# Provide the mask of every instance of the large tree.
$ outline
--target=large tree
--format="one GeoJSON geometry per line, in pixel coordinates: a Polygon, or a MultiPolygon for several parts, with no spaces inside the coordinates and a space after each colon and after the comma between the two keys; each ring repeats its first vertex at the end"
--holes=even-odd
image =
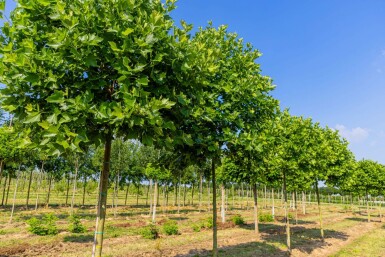
{"type": "Polygon", "coordinates": [[[174,7],[172,0],[166,2],[146,0],[131,1],[121,0],[100,1],[96,0],[61,0],[57,1],[47,0],[30,1],[20,0],[10,17],[12,23],[5,22],[1,29],[2,37],[0,44],[0,82],[7,86],[1,90],[3,108],[30,127],[26,132],[36,135],[29,146],[43,149],[48,155],[57,155],[68,150],[79,151],[93,144],[105,144],[103,168],[100,178],[100,192],[94,248],[94,256],[101,256],[106,209],[107,190],[110,165],[111,143],[114,134],[141,140],[144,144],[161,143],[171,147],[173,143],[190,143],[186,134],[182,130],[177,130],[173,113],[181,111],[176,104],[181,94],[187,99],[197,94],[190,92],[200,85],[184,83],[184,74],[190,73],[180,67],[190,67],[184,53],[187,38],[183,29],[176,29],[172,34],[173,24],[169,14],[174,7]]]}

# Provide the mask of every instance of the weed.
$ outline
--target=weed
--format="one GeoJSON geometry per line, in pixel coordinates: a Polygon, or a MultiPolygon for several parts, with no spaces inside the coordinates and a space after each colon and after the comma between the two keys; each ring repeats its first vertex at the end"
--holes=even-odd
{"type": "Polygon", "coordinates": [[[143,238],[150,239],[155,239],[159,237],[159,233],[158,228],[154,225],[151,224],[143,228],[140,232],[143,238]]]}
{"type": "Polygon", "coordinates": [[[244,219],[240,214],[236,214],[236,215],[231,218],[231,219],[234,224],[235,225],[239,226],[240,225],[244,225],[245,223],[244,219]]]}
{"type": "Polygon", "coordinates": [[[82,233],[86,232],[86,227],[81,223],[80,218],[78,215],[72,215],[74,216],[70,216],[70,221],[71,223],[69,227],[69,231],[73,233],[82,233]]]}
{"type": "Polygon", "coordinates": [[[180,232],[178,230],[178,226],[176,222],[177,221],[172,220],[169,220],[163,224],[163,232],[167,235],[176,235],[180,232]]]}
{"type": "Polygon", "coordinates": [[[259,222],[274,222],[274,217],[270,214],[260,214],[258,218],[259,220],[259,222]]]}
{"type": "Polygon", "coordinates": [[[30,218],[32,219],[27,220],[27,224],[30,226],[28,230],[34,234],[43,236],[46,235],[54,235],[58,234],[58,230],[55,223],[58,219],[55,215],[51,214],[45,214],[42,219],[37,219],[36,217],[30,218]]]}

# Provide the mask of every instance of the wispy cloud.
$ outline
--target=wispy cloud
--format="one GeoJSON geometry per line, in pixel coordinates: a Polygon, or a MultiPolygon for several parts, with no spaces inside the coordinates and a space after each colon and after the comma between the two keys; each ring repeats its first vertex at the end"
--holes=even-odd
{"type": "Polygon", "coordinates": [[[343,125],[338,124],[335,128],[338,130],[340,135],[348,140],[349,142],[354,143],[358,143],[364,141],[368,138],[369,134],[369,131],[370,130],[359,127],[354,128],[350,129],[346,127],[343,125]]]}

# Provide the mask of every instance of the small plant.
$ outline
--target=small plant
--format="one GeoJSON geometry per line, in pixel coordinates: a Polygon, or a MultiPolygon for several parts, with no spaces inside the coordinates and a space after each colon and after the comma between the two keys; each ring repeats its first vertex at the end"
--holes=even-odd
{"type": "Polygon", "coordinates": [[[213,218],[212,217],[208,217],[206,220],[205,224],[204,222],[204,227],[210,229],[213,227],[213,218]]]}
{"type": "Polygon", "coordinates": [[[0,235],[5,235],[6,233],[4,230],[0,230],[0,235]]]}
{"type": "Polygon", "coordinates": [[[239,225],[244,225],[245,223],[244,219],[243,218],[240,214],[236,214],[238,215],[233,216],[231,219],[234,224],[234,225],[241,226],[239,225]]]}
{"type": "Polygon", "coordinates": [[[176,221],[170,220],[166,222],[163,225],[163,232],[167,235],[176,235],[180,232],[178,230],[178,226],[176,222],[176,221]]]}
{"type": "Polygon", "coordinates": [[[270,214],[262,214],[260,215],[259,216],[259,222],[273,222],[274,220],[273,216],[270,214]]]}
{"type": "Polygon", "coordinates": [[[290,219],[294,219],[294,217],[292,213],[288,213],[288,218],[290,219]]]}
{"type": "Polygon", "coordinates": [[[34,234],[43,236],[46,235],[54,235],[58,234],[58,230],[55,223],[58,219],[55,215],[51,214],[45,214],[42,219],[37,219],[36,217],[30,218],[32,219],[27,220],[27,224],[30,226],[28,230],[34,234]]]}
{"type": "Polygon", "coordinates": [[[159,237],[159,233],[158,228],[154,225],[151,224],[143,228],[140,232],[143,238],[150,239],[155,239],[159,237]]]}
{"type": "Polygon", "coordinates": [[[81,223],[80,218],[78,215],[73,215],[70,217],[70,221],[71,223],[69,227],[69,231],[73,233],[82,233],[86,232],[86,227],[81,223]]]}
{"type": "Polygon", "coordinates": [[[200,232],[203,227],[204,229],[204,226],[202,227],[203,224],[194,224],[191,226],[194,232],[200,232]]]}

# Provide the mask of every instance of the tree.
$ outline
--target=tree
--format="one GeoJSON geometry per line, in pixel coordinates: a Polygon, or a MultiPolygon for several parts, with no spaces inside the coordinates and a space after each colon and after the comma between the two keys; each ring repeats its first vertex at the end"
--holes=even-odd
{"type": "Polygon", "coordinates": [[[106,209],[106,204],[112,139],[114,134],[141,140],[145,144],[160,143],[171,147],[173,143],[188,143],[187,135],[181,131],[177,131],[175,123],[180,121],[173,118],[182,110],[173,107],[181,94],[190,97],[195,97],[192,86],[182,83],[181,67],[188,67],[183,53],[187,37],[183,29],[175,30],[177,34],[169,33],[174,28],[169,13],[174,7],[173,1],[169,0],[164,4],[160,1],[141,0],[137,1],[115,0],[101,1],[93,0],[79,1],[31,1],[21,0],[11,16],[12,24],[5,22],[1,30],[3,34],[0,50],[0,82],[7,86],[1,90],[3,108],[30,127],[25,133],[39,135],[31,141],[30,147],[43,149],[48,155],[58,155],[69,149],[73,151],[82,151],[91,145],[104,145],[103,169],[100,178],[100,192],[94,248],[94,256],[101,256],[106,209]]]}

